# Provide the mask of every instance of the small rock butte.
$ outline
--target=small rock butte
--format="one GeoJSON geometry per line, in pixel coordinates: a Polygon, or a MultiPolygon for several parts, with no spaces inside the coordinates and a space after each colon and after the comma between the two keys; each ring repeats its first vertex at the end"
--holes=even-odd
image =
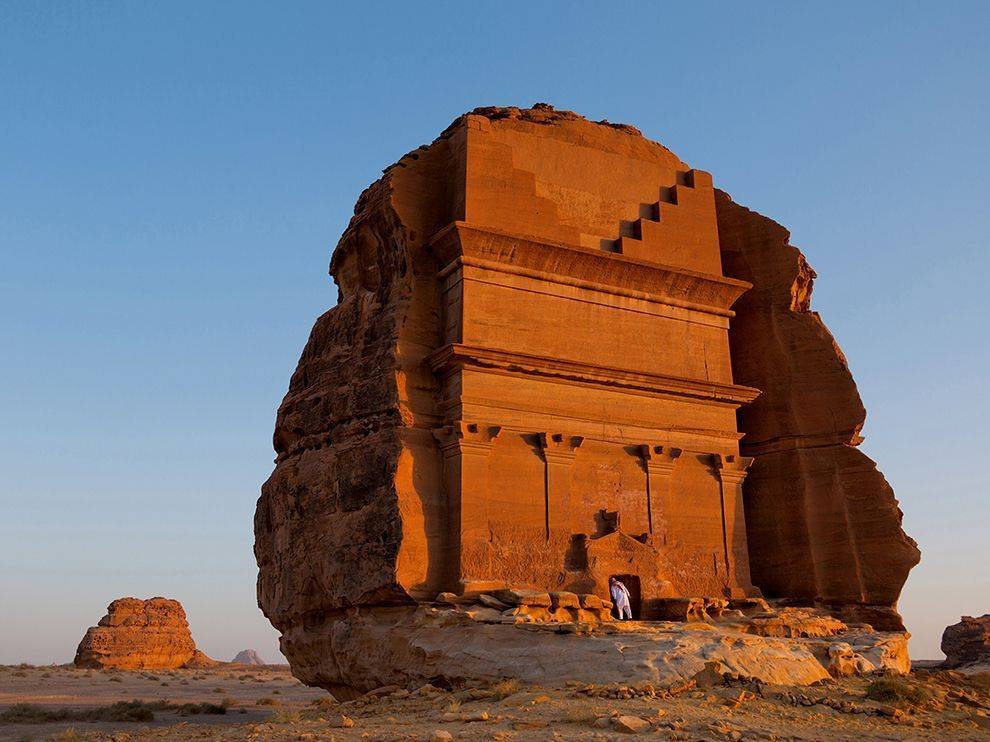
{"type": "Polygon", "coordinates": [[[112,601],[98,625],[89,628],[78,646],[74,661],[75,667],[101,669],[171,669],[183,667],[209,667],[219,664],[198,650],[192,638],[184,610],[177,600],[157,597],[145,600],[129,597],[112,601]]]}

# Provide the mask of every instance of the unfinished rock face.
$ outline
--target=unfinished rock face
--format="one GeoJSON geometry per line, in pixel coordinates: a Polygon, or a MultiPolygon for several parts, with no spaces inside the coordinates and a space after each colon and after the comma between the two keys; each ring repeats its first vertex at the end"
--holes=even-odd
{"type": "Polygon", "coordinates": [[[410,608],[444,592],[467,596],[520,590],[608,599],[608,578],[615,575],[631,590],[634,617],[656,620],[722,603],[771,597],[832,608],[842,618],[902,629],[894,604],[918,549],[901,530],[896,500],[873,464],[854,449],[864,412],[840,351],[808,304],[813,273],[778,225],[736,205],[711,180],[630,127],[590,121],[538,105],[531,109],[479,109],[456,120],[436,141],[405,156],[362,194],[329,265],[340,292],[339,304],[318,319],[278,413],[275,435],[276,468],[262,490],[255,517],[259,605],[282,634],[282,648],[299,678],[320,685],[355,684],[346,636],[369,609],[410,608]]]}
{"type": "Polygon", "coordinates": [[[990,671],[990,613],[979,617],[962,616],[959,623],[948,626],[945,630],[941,642],[941,649],[946,655],[945,668],[959,668],[980,666],[982,671],[990,671]]]}
{"type": "Polygon", "coordinates": [[[75,667],[101,669],[172,669],[182,667],[206,667],[220,664],[197,650],[190,633],[184,610],[178,601],[159,597],[143,600],[129,597],[115,600],[108,607],[108,612],[97,625],[88,629],[77,650],[74,661],[75,667]]]}
{"type": "Polygon", "coordinates": [[[716,195],[720,244],[726,273],[754,284],[738,303],[730,334],[733,369],[737,382],[761,389],[760,397],[740,411],[740,427],[745,433],[740,450],[755,460],[746,480],[746,518],[753,580],[770,596],[805,599],[836,607],[843,616],[893,630],[903,630],[900,618],[893,609],[909,571],[921,559],[916,543],[901,530],[902,515],[889,485],[871,460],[856,449],[866,414],[842,351],[810,303],[815,274],[800,251],[789,244],[789,232],[771,220],[734,203],[728,195],[720,191],[716,195]]]}

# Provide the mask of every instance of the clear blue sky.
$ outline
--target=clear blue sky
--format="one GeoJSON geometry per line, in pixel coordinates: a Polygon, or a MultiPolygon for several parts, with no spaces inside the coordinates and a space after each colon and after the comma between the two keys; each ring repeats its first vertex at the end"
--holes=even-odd
{"type": "Polygon", "coordinates": [[[847,353],[870,414],[864,447],[892,482],[924,556],[901,599],[917,657],[937,657],[941,629],[963,614],[990,612],[988,556],[988,272],[990,140],[990,3],[541,3],[461,3],[0,2],[0,662],[70,661],[78,640],[113,597],[165,595],[182,599],[201,649],[224,660],[248,646],[275,660],[277,637],[255,606],[252,515],[259,488],[271,469],[273,416],[313,321],[337,296],[327,272],[328,257],[360,191],[401,154],[433,139],[457,114],[480,105],[550,102],[589,116],[633,124],[715,178],[734,198],[785,223],[820,275],[813,300],[847,353]]]}

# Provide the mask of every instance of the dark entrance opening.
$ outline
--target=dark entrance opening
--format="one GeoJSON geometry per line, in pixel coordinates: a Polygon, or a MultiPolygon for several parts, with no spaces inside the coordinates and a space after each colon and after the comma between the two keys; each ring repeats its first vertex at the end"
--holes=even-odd
{"type": "MultiPolygon", "coordinates": [[[[638,576],[629,574],[618,574],[613,576],[620,582],[624,584],[628,591],[630,596],[630,604],[633,620],[640,620],[641,614],[641,592],[640,579],[638,576]]],[[[618,616],[617,609],[613,608],[613,615],[618,616]]]]}

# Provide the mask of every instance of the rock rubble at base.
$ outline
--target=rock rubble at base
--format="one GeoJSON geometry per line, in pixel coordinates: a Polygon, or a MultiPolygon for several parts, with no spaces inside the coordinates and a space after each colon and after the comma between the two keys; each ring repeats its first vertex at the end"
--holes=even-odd
{"type": "MultiPolygon", "coordinates": [[[[556,621],[545,607],[535,608],[543,613],[522,621],[511,612],[527,606],[501,611],[461,598],[456,603],[444,602],[405,608],[356,609],[330,618],[319,634],[330,638],[319,650],[321,657],[335,658],[334,681],[329,690],[344,697],[382,686],[412,687],[427,682],[450,684],[497,681],[508,676],[527,683],[563,684],[569,681],[594,684],[651,682],[662,685],[690,681],[704,687],[727,679],[751,679],[770,684],[809,685],[834,677],[873,673],[901,674],[909,671],[906,633],[872,631],[869,627],[840,627],[832,636],[776,637],[756,634],[748,618],[686,623],[678,622],[556,621]]],[[[320,662],[310,666],[298,664],[292,670],[304,683],[325,684],[320,662]]],[[[805,624],[814,610],[783,608],[779,613],[780,623],[805,624]]],[[[282,639],[291,652],[291,632],[282,639]]]]}

